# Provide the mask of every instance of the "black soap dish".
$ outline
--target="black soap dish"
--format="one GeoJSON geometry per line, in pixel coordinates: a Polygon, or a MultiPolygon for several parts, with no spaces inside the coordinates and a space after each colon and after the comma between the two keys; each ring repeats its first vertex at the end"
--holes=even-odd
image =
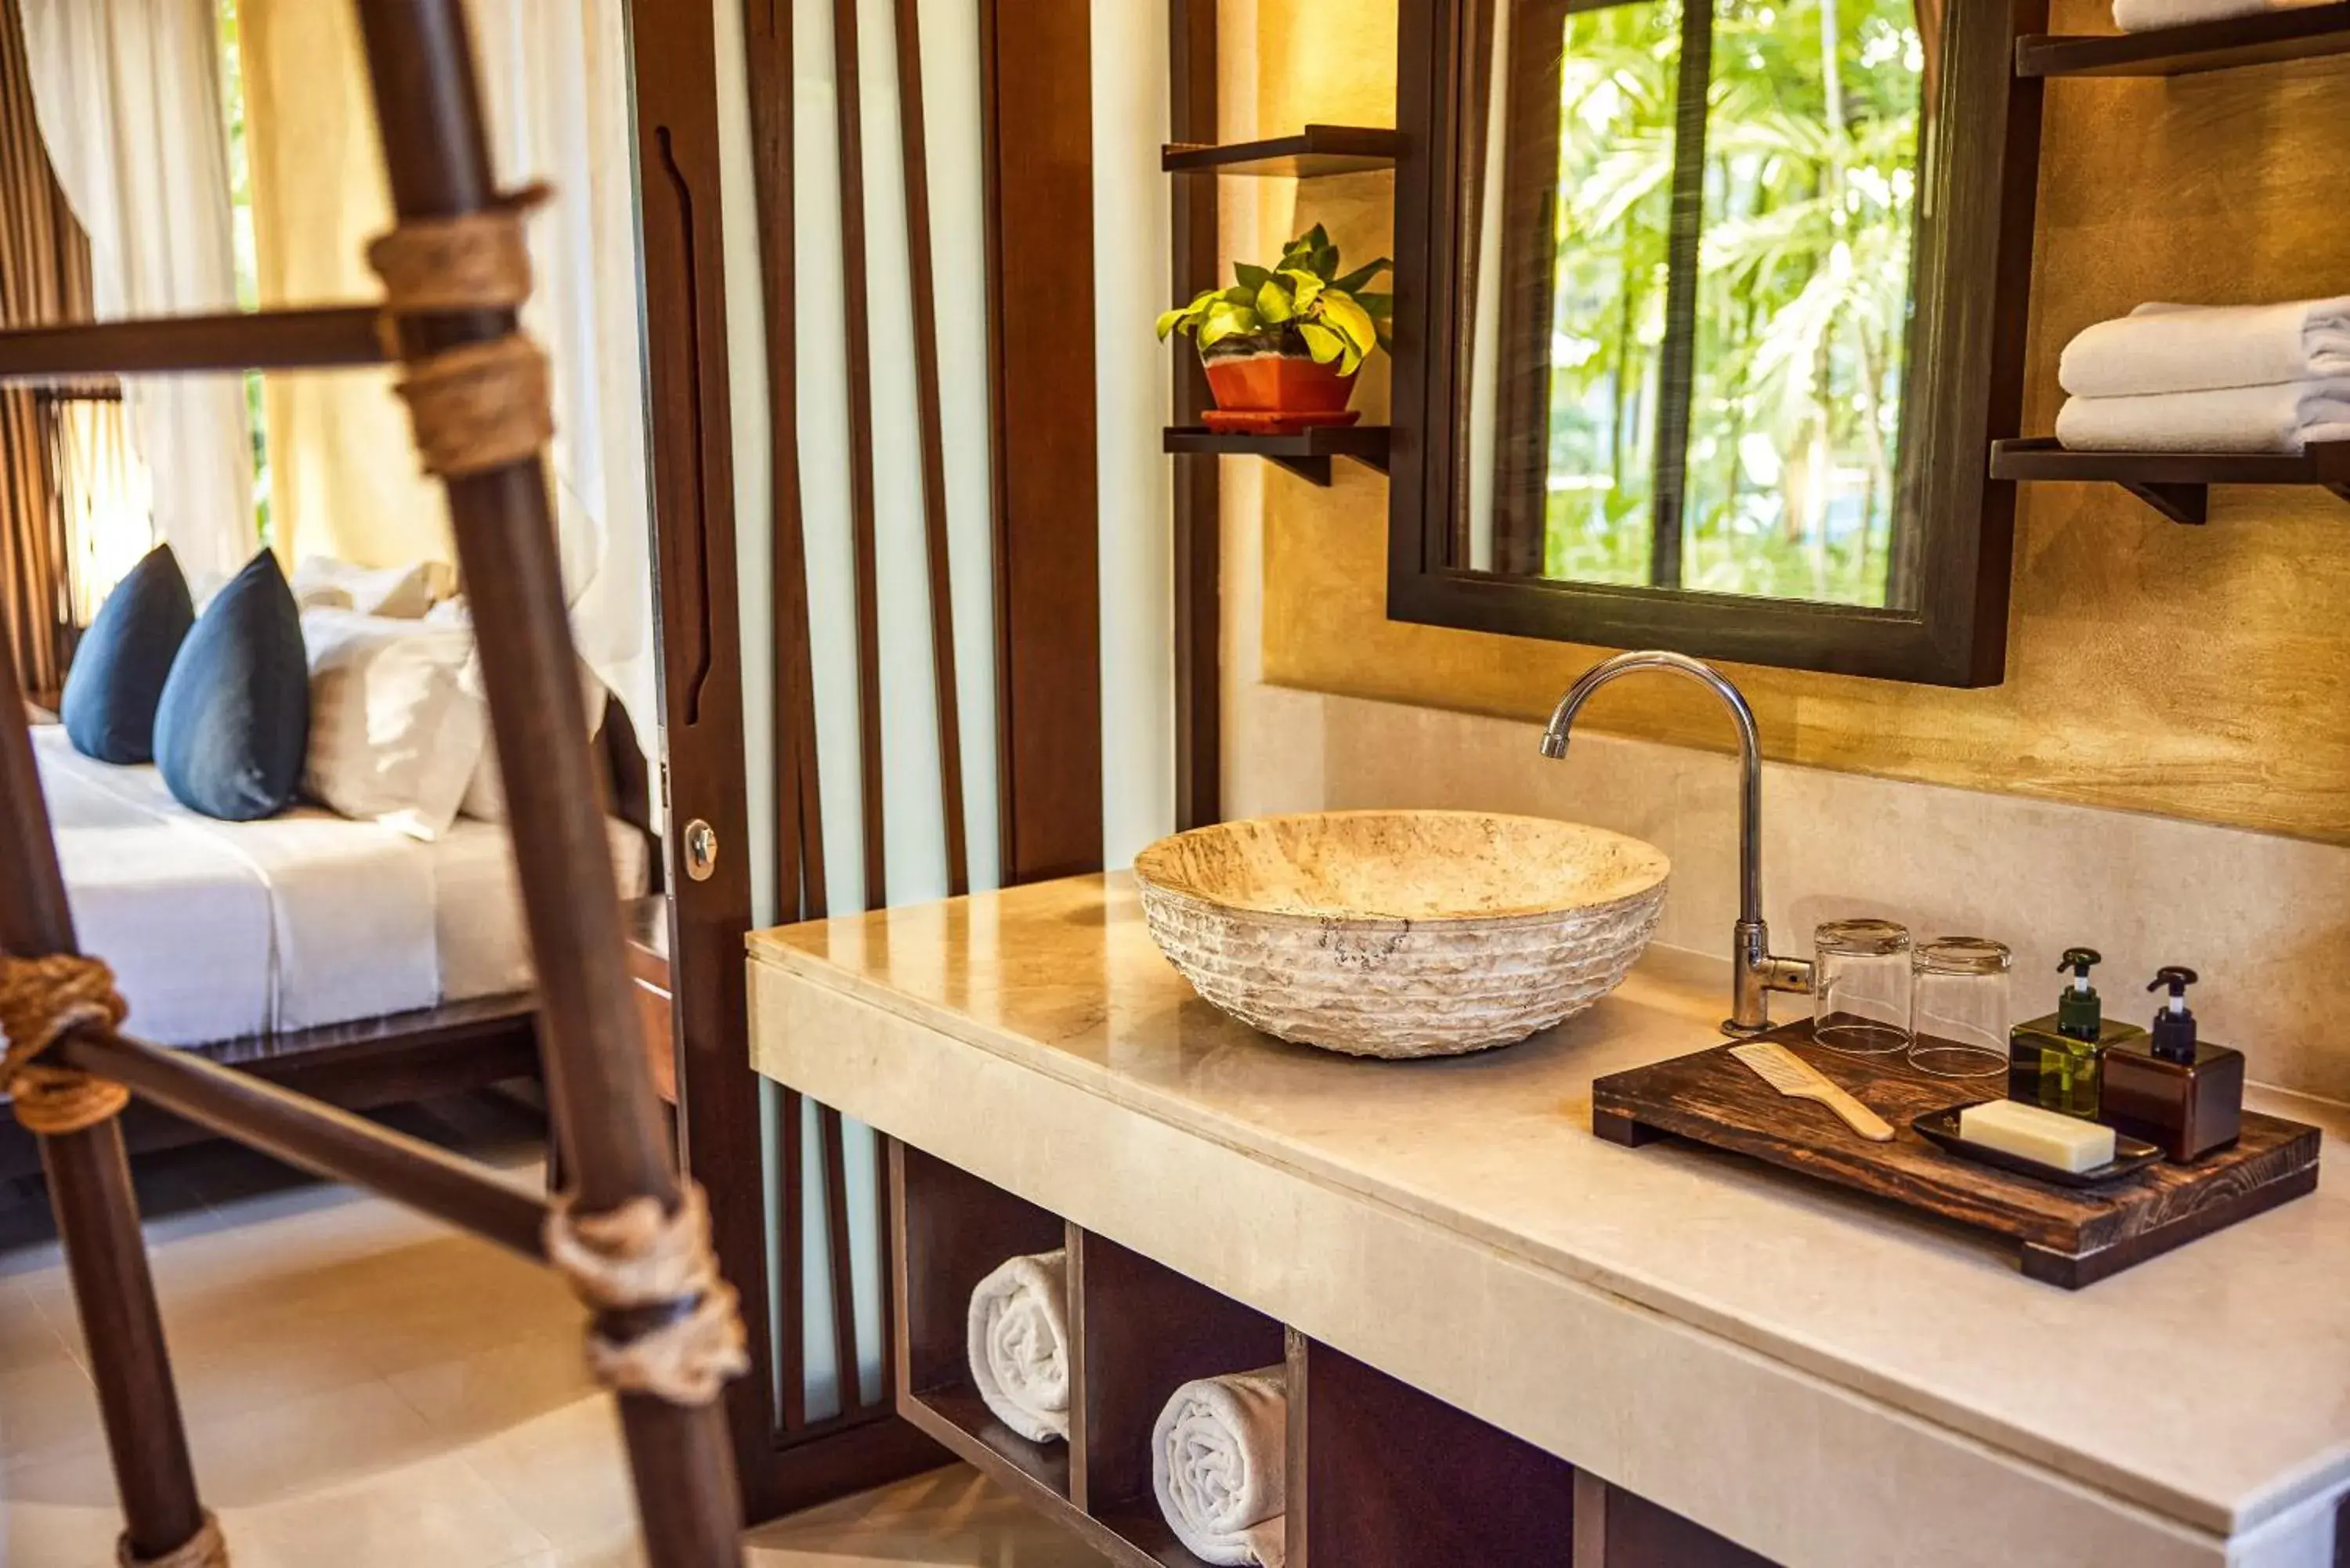
{"type": "Polygon", "coordinates": [[[2103,1166],[2080,1173],[2069,1172],[1965,1140],[1960,1134],[1960,1115],[1981,1101],[1918,1116],[1910,1125],[1917,1133],[1950,1154],[1989,1166],[2066,1188],[2087,1189],[2111,1184],[2164,1158],[2158,1146],[2116,1134],[2115,1159],[2103,1166]]]}

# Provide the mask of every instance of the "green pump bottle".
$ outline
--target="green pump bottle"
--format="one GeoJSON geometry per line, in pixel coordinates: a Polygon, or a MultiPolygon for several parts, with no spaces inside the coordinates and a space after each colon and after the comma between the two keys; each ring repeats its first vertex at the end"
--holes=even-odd
{"type": "Polygon", "coordinates": [[[2088,947],[2067,948],[2057,967],[2059,971],[2071,971],[2073,978],[2060,994],[2055,1013],[2015,1027],[2012,1032],[2009,1098],[2086,1119],[2096,1120],[2101,1107],[2102,1057],[2113,1044],[2144,1036],[2145,1030],[2104,1019],[2101,997],[2090,981],[2090,969],[2103,961],[2101,953],[2088,947]]]}

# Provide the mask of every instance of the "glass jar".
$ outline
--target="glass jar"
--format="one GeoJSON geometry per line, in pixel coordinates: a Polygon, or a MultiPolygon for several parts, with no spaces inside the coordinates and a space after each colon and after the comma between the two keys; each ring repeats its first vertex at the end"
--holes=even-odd
{"type": "Polygon", "coordinates": [[[1907,1050],[1912,1040],[1912,938],[1906,927],[1884,919],[1860,919],[1823,923],[1814,929],[1814,1039],[1822,1045],[1850,1056],[1885,1055],[1907,1050]]]}
{"type": "Polygon", "coordinates": [[[1908,1059],[1912,1065],[1933,1075],[1956,1078],[1991,1077],[2006,1074],[2010,1054],[2012,952],[2005,945],[1981,938],[1950,936],[1917,947],[1913,960],[1913,1007],[1908,1059]]]}

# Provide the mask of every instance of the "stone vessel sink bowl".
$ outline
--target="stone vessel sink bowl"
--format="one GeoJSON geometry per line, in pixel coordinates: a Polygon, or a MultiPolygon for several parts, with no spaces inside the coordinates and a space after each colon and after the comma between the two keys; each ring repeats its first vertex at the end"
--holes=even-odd
{"type": "Polygon", "coordinates": [[[1360,811],[1275,817],[1211,826],[1158,841],[1134,865],[1149,928],[1158,945],[1206,1001],[1281,1039],[1363,1056],[1409,1058],[1463,1054],[1513,1044],[1583,1011],[1618,985],[1653,937],[1666,895],[1669,862],[1654,846],[1602,829],[1541,818],[1461,812],[1360,811]]]}

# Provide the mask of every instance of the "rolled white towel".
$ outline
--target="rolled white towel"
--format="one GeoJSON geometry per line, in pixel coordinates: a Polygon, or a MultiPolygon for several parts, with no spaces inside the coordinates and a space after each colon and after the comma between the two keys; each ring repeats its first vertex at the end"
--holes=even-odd
{"type": "Polygon", "coordinates": [[[988,1409],[1007,1427],[1033,1442],[1068,1438],[1069,1363],[1066,1322],[1066,1254],[1065,1250],[1011,1259],[989,1274],[973,1292],[968,1319],[968,1356],[972,1378],[988,1409]]]}
{"type": "Polygon", "coordinates": [[[1204,1562],[1231,1568],[1283,1568],[1285,1559],[1286,1388],[1284,1369],[1277,1366],[1253,1373],[1194,1381],[1178,1389],[1159,1416],[1154,1433],[1153,1483],[1161,1513],[1185,1547],[1204,1562]]]}
{"type": "Polygon", "coordinates": [[[2077,451],[2301,454],[2310,443],[2350,440],[2350,378],[2279,385],[2133,397],[2069,398],[2058,414],[2054,431],[2062,446],[2077,451]]]}
{"type": "Polygon", "coordinates": [[[2279,384],[2350,375],[2350,296],[2263,306],[2211,307],[2154,304],[2140,306],[2131,316],[2094,325],[2074,337],[2062,354],[2058,379],[2064,390],[2077,397],[2122,397],[2279,384]]]}
{"type": "Polygon", "coordinates": [[[2328,2],[2324,0],[2115,0],[2114,16],[2116,26],[2125,32],[2146,32],[2204,22],[2298,8],[2328,2]]]}

